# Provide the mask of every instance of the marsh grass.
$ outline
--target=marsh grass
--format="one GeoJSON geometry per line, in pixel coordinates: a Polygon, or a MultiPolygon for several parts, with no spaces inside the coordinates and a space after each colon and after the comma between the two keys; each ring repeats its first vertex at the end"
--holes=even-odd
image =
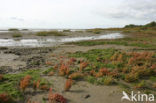
{"type": "MultiPolygon", "coordinates": [[[[19,86],[18,86],[21,79],[27,75],[30,75],[32,78],[32,80],[38,80],[40,77],[40,70],[28,70],[26,71],[21,73],[15,74],[4,74],[4,81],[2,82],[0,82],[0,93],[7,93],[13,97],[13,98],[18,99],[23,99],[23,95],[19,88],[19,86]]],[[[42,80],[42,84],[43,82],[44,81],[46,80],[42,80]]]]}
{"type": "Polygon", "coordinates": [[[129,89],[137,89],[145,91],[145,90],[150,92],[154,90],[155,85],[153,83],[153,87],[150,83],[155,82],[156,80],[156,79],[154,76],[156,72],[154,72],[156,69],[154,65],[155,63],[154,61],[156,57],[156,53],[154,52],[125,52],[115,49],[94,49],[86,52],[78,52],[71,54],[69,54],[70,57],[81,58],[82,58],[88,61],[89,63],[88,67],[82,72],[87,72],[88,74],[89,70],[91,74],[85,77],[84,76],[85,80],[92,84],[99,85],[113,85],[114,83],[118,85],[123,89],[126,91],[129,91],[129,89]],[[103,72],[105,72],[105,74],[99,74],[103,72]],[[105,69],[100,69],[103,68],[105,69]],[[144,82],[147,81],[149,82],[144,82]],[[98,77],[97,75],[98,73],[98,77]],[[121,82],[122,80],[122,84],[121,82]]]}
{"type": "Polygon", "coordinates": [[[43,70],[43,74],[47,74],[52,71],[54,71],[54,68],[50,68],[46,69],[44,72],[43,70]]]}
{"type": "Polygon", "coordinates": [[[66,36],[65,33],[57,31],[40,31],[42,32],[37,32],[36,35],[39,36],[66,36]]]}
{"type": "Polygon", "coordinates": [[[71,43],[67,43],[69,44],[73,44],[81,46],[86,46],[103,45],[108,45],[106,44],[113,45],[111,44],[116,45],[131,46],[145,48],[156,49],[156,24],[155,22],[151,22],[151,23],[141,26],[130,25],[126,26],[124,27],[126,28],[116,28],[100,29],[87,29],[86,32],[89,32],[94,33],[94,30],[96,34],[96,32],[107,31],[118,31],[126,35],[126,37],[124,38],[119,39],[105,40],[97,40],[83,41],[71,43]]]}
{"type": "Polygon", "coordinates": [[[115,83],[114,79],[110,76],[103,76],[105,77],[98,78],[97,83],[99,85],[111,85],[115,83]]]}
{"type": "Polygon", "coordinates": [[[96,78],[92,76],[87,76],[85,80],[92,84],[101,85],[111,85],[115,84],[115,82],[114,78],[113,78],[110,76],[105,76],[98,78],[96,78]]]}
{"type": "Polygon", "coordinates": [[[100,34],[102,31],[102,29],[95,28],[97,29],[87,29],[86,32],[88,32],[96,34],[100,34]]]}
{"type": "Polygon", "coordinates": [[[82,46],[88,46],[103,45],[108,45],[106,44],[112,45],[116,45],[131,46],[145,48],[147,48],[156,49],[156,38],[154,37],[139,37],[133,38],[128,37],[120,39],[108,40],[96,40],[84,41],[76,42],[66,43],[68,44],[72,44],[82,46]]]}
{"type": "Polygon", "coordinates": [[[145,35],[146,34],[150,36],[151,35],[156,35],[156,28],[155,27],[151,27],[145,28],[141,27],[143,28],[127,28],[129,29],[125,28],[127,29],[122,29],[122,33],[126,33],[133,34],[145,35]]]}
{"type": "Polygon", "coordinates": [[[71,32],[71,30],[69,29],[65,29],[67,30],[63,30],[63,32],[71,32]]]}
{"type": "Polygon", "coordinates": [[[22,34],[20,33],[13,33],[12,36],[14,38],[22,37],[22,34]]]}
{"type": "Polygon", "coordinates": [[[143,89],[147,88],[147,84],[145,80],[143,80],[134,85],[134,88],[137,89],[143,89]]]}
{"type": "Polygon", "coordinates": [[[95,84],[97,81],[98,80],[94,77],[92,76],[88,76],[84,79],[87,81],[92,84],[95,84]]]}
{"type": "Polygon", "coordinates": [[[15,28],[12,28],[8,29],[8,31],[19,31],[19,29],[15,28]]]}

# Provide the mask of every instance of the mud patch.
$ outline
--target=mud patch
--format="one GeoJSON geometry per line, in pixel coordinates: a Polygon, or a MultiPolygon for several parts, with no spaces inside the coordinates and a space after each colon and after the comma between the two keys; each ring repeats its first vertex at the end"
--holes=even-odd
{"type": "Polygon", "coordinates": [[[13,71],[13,69],[9,66],[1,66],[0,69],[0,73],[3,74],[9,73],[13,71]]]}
{"type": "Polygon", "coordinates": [[[27,63],[27,68],[30,68],[39,67],[45,64],[45,59],[41,56],[35,56],[33,57],[28,59],[26,65],[27,63]]]}
{"type": "Polygon", "coordinates": [[[20,55],[18,56],[23,55],[30,55],[40,53],[47,53],[52,51],[54,49],[50,48],[12,48],[10,49],[5,51],[4,53],[9,54],[11,54],[20,55]]]}

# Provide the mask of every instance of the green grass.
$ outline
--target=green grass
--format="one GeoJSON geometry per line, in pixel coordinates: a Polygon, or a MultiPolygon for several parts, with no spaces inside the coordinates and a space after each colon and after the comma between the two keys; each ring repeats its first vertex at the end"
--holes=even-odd
{"type": "Polygon", "coordinates": [[[121,39],[109,40],[98,40],[92,41],[94,40],[88,41],[82,41],[78,42],[66,43],[68,44],[72,44],[82,46],[88,46],[103,45],[108,45],[106,44],[112,45],[116,45],[131,46],[145,48],[156,49],[156,38],[150,38],[146,37],[148,38],[125,38],[121,39]]]}
{"type": "Polygon", "coordinates": [[[43,70],[43,74],[47,74],[55,69],[53,68],[50,68],[46,69],[44,72],[43,70]]]}
{"type": "Polygon", "coordinates": [[[105,77],[98,78],[97,83],[99,85],[110,85],[114,84],[114,79],[110,76],[103,76],[105,77]]]}
{"type": "Polygon", "coordinates": [[[133,86],[137,89],[143,89],[147,88],[147,83],[144,81],[146,80],[142,80],[133,86]]]}
{"type": "Polygon", "coordinates": [[[85,80],[92,84],[95,84],[97,81],[98,80],[94,77],[92,76],[88,76],[84,79],[87,79],[85,80]]]}
{"type": "Polygon", "coordinates": [[[114,79],[110,76],[104,76],[100,78],[96,78],[92,76],[87,76],[86,78],[86,82],[87,81],[92,84],[101,85],[111,85],[115,83],[114,79]]]}
{"type": "Polygon", "coordinates": [[[150,79],[152,82],[156,82],[156,77],[155,76],[151,76],[150,79]]]}
{"type": "Polygon", "coordinates": [[[37,32],[36,35],[39,36],[66,36],[63,32],[53,31],[40,31],[42,32],[37,32]]]}
{"type": "MultiPolygon", "coordinates": [[[[102,60],[106,60],[111,58],[115,52],[119,52],[115,49],[94,49],[92,50],[88,50],[90,51],[83,53],[85,52],[77,52],[73,54],[70,54],[71,57],[82,58],[84,58],[94,65],[95,68],[100,68],[104,67],[111,68],[113,69],[119,67],[123,67],[119,65],[121,64],[120,62],[118,65],[114,65],[111,63],[100,63],[102,62],[97,60],[98,58],[102,60]]],[[[92,65],[90,65],[88,68],[90,67],[91,69],[92,67],[92,65]]]]}
{"type": "Polygon", "coordinates": [[[13,97],[13,98],[17,99],[21,98],[19,99],[23,98],[22,95],[21,91],[19,89],[19,83],[22,78],[27,75],[28,75],[32,76],[32,80],[38,80],[40,77],[40,70],[29,70],[21,73],[15,74],[6,74],[5,73],[3,82],[0,82],[0,93],[7,93],[13,97]]]}
{"type": "Polygon", "coordinates": [[[68,44],[73,44],[81,46],[92,46],[99,45],[110,44],[123,45],[128,45],[127,42],[123,41],[79,41],[81,42],[76,42],[70,43],[68,44]]]}

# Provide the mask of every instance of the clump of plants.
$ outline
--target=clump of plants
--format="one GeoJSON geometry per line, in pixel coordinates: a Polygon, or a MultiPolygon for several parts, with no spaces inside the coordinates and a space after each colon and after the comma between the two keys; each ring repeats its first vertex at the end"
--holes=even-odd
{"type": "Polygon", "coordinates": [[[146,83],[143,79],[142,81],[138,83],[133,87],[136,89],[144,89],[148,86],[146,86],[146,83]]]}
{"type": "Polygon", "coordinates": [[[49,68],[44,71],[43,70],[43,74],[49,74],[49,73],[54,71],[54,68],[50,67],[52,68],[49,68]]]}
{"type": "Polygon", "coordinates": [[[3,75],[1,73],[0,75],[0,81],[4,80],[3,79],[3,75]]]}
{"type": "Polygon", "coordinates": [[[78,80],[83,79],[84,75],[83,73],[79,72],[75,72],[71,74],[67,77],[74,80],[78,80]]]}
{"type": "Polygon", "coordinates": [[[64,29],[66,30],[63,30],[63,32],[70,32],[72,30],[68,29],[64,29]]]}
{"type": "Polygon", "coordinates": [[[131,73],[130,73],[126,75],[125,76],[125,81],[128,82],[134,82],[138,80],[138,77],[135,73],[135,75],[131,73]]]}
{"type": "Polygon", "coordinates": [[[11,96],[10,96],[6,93],[0,93],[0,103],[15,103],[15,102],[11,96]]]}
{"type": "Polygon", "coordinates": [[[32,77],[30,75],[26,75],[20,82],[20,88],[22,92],[23,90],[23,93],[26,88],[26,86],[27,88],[30,83],[30,81],[32,77]]]}
{"type": "MultiPolygon", "coordinates": [[[[129,83],[133,83],[137,82],[141,80],[144,80],[152,76],[156,75],[156,66],[154,60],[156,59],[155,52],[124,52],[119,50],[111,49],[93,49],[95,50],[90,50],[87,52],[77,52],[73,54],[70,54],[71,57],[82,58],[86,59],[88,62],[86,69],[81,69],[79,70],[81,71],[83,70],[83,76],[87,76],[87,79],[85,79],[91,83],[96,84],[97,84],[98,81],[101,84],[111,84],[109,81],[116,80],[120,80],[118,79],[124,80],[124,81],[129,83]],[[106,77],[108,77],[108,79],[103,79],[106,77]],[[105,80],[107,81],[106,83],[105,80]]],[[[138,88],[142,88],[141,84],[144,84],[142,83],[141,82],[139,86],[138,84],[138,88]]],[[[83,67],[80,61],[81,68],[83,68],[83,67]]]]}
{"type": "Polygon", "coordinates": [[[52,92],[52,88],[50,88],[49,91],[48,97],[49,103],[53,103],[57,102],[62,103],[67,103],[67,101],[62,95],[55,93],[52,92]]]}
{"type": "Polygon", "coordinates": [[[19,31],[19,29],[15,28],[12,28],[8,29],[8,31],[19,31]]]}
{"type": "MultiPolygon", "coordinates": [[[[33,80],[34,81],[35,81],[34,85],[35,84],[34,88],[42,90],[46,90],[49,89],[49,82],[44,79],[40,77],[40,70],[28,70],[20,73],[14,74],[3,74],[2,78],[3,77],[2,81],[0,81],[0,94],[4,94],[2,93],[6,94],[14,100],[14,101],[23,100],[25,95],[24,95],[27,87],[28,88],[33,88],[33,80]],[[40,79],[40,83],[39,81],[40,79]]],[[[13,102],[5,102],[8,103],[15,103],[13,102]]],[[[0,102],[1,103],[6,103],[4,102],[0,102]]],[[[7,95],[3,95],[5,96],[7,95]]]]}
{"type": "Polygon", "coordinates": [[[33,86],[34,90],[39,89],[40,85],[40,79],[38,80],[33,82],[33,86]]]}
{"type": "Polygon", "coordinates": [[[59,69],[59,75],[64,76],[64,75],[68,75],[69,73],[69,66],[63,63],[62,63],[59,69]]]}
{"type": "Polygon", "coordinates": [[[153,88],[156,88],[156,83],[154,83],[153,86],[153,88]]]}
{"type": "Polygon", "coordinates": [[[88,66],[88,62],[83,62],[81,63],[80,64],[80,69],[78,69],[82,72],[84,68],[86,68],[88,66]]]}
{"type": "Polygon", "coordinates": [[[86,32],[90,32],[96,34],[100,34],[102,29],[101,29],[95,28],[97,29],[87,29],[86,32]]]}
{"type": "Polygon", "coordinates": [[[114,79],[110,76],[105,76],[103,77],[102,77],[97,80],[97,84],[104,85],[112,85],[114,83],[114,79]]]}
{"type": "Polygon", "coordinates": [[[20,33],[13,33],[12,36],[14,38],[22,37],[22,34],[20,33]]]}
{"type": "Polygon", "coordinates": [[[72,82],[72,79],[67,79],[65,85],[64,89],[65,91],[69,91],[70,87],[71,88],[73,80],[72,82]]]}

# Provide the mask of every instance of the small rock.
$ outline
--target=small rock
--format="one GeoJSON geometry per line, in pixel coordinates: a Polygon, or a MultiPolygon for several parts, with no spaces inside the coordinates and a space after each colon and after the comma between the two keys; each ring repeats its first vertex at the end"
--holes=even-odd
{"type": "Polygon", "coordinates": [[[84,98],[86,99],[90,97],[90,95],[88,93],[84,98]]]}

